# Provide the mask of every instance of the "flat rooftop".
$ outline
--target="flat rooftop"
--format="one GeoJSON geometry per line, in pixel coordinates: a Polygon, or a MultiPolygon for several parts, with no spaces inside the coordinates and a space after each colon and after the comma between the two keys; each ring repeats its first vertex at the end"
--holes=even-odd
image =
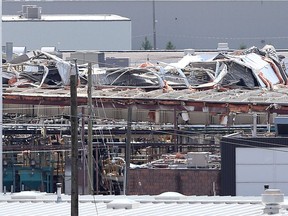
{"type": "Polygon", "coordinates": [[[2,17],[2,21],[5,22],[26,22],[45,21],[130,21],[130,19],[128,18],[117,15],[111,14],[94,14],[96,15],[91,14],[83,15],[79,14],[55,15],[46,15],[42,14],[40,19],[34,19],[22,17],[18,15],[3,15],[2,17]]]}
{"type": "MultiPolygon", "coordinates": [[[[264,206],[261,201],[261,196],[253,197],[242,197],[238,196],[234,197],[228,196],[186,196],[172,192],[168,192],[155,196],[143,195],[140,196],[110,195],[105,196],[101,195],[90,196],[92,195],[79,195],[79,216],[99,215],[104,216],[117,216],[121,215],[130,216],[157,216],[161,215],[170,216],[182,216],[193,215],[202,216],[206,215],[221,216],[240,216],[250,216],[263,215],[264,206]]],[[[32,215],[45,216],[59,215],[66,216],[70,215],[71,203],[71,197],[68,195],[61,195],[62,202],[56,203],[57,198],[56,194],[39,193],[31,191],[23,191],[23,192],[11,194],[0,194],[0,206],[2,215],[17,215],[28,216],[32,215]]],[[[285,199],[278,215],[287,215],[287,211],[285,207],[286,199],[285,199]]]]}

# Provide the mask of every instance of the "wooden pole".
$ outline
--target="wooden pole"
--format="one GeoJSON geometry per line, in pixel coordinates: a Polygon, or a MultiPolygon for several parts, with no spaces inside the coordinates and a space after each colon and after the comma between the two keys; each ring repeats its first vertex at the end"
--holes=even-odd
{"type": "Polygon", "coordinates": [[[94,181],[94,177],[93,154],[93,141],[92,120],[93,116],[92,115],[92,66],[90,62],[88,65],[88,87],[87,91],[88,97],[88,116],[89,114],[88,123],[88,168],[89,190],[89,194],[94,194],[94,189],[93,185],[94,181]]]}
{"type": "MultiPolygon", "coordinates": [[[[71,216],[78,216],[78,163],[78,128],[77,107],[77,82],[78,78],[76,73],[70,75],[70,97],[71,97],[70,101],[71,117],[70,116],[71,122],[71,158],[71,209],[71,216]]],[[[75,59],[75,69],[77,72],[77,63],[75,59]]]]}

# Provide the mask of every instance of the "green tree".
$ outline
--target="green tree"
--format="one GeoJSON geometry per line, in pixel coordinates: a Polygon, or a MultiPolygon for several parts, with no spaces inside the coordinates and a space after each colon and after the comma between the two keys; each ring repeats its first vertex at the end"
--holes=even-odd
{"type": "Polygon", "coordinates": [[[144,40],[142,43],[142,48],[145,50],[151,50],[152,48],[152,46],[150,42],[146,36],[144,40]]]}
{"type": "Polygon", "coordinates": [[[245,49],[248,47],[244,44],[240,44],[240,48],[239,46],[240,50],[245,49]]]}
{"type": "Polygon", "coordinates": [[[169,41],[168,42],[166,45],[166,50],[174,50],[176,47],[171,43],[173,42],[169,41]]]}

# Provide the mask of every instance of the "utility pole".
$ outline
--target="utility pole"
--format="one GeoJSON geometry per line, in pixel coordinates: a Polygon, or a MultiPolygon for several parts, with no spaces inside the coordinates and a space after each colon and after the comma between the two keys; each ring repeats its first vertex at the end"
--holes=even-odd
{"type": "Polygon", "coordinates": [[[153,47],[155,51],[156,49],[156,21],[155,6],[155,0],[153,0],[153,47]]]}
{"type": "Polygon", "coordinates": [[[132,115],[132,108],[130,105],[128,108],[127,126],[127,137],[126,141],[125,156],[125,168],[124,183],[123,187],[124,195],[126,195],[126,193],[128,186],[129,170],[130,166],[131,148],[131,133],[132,115]]]}
{"type": "Polygon", "coordinates": [[[89,188],[89,194],[93,195],[94,193],[94,178],[93,153],[93,140],[92,121],[92,65],[90,62],[88,65],[88,87],[87,91],[88,97],[88,174],[89,184],[88,182],[89,188]]]}
{"type": "Polygon", "coordinates": [[[77,85],[78,81],[77,64],[77,60],[75,60],[75,73],[71,73],[70,78],[70,100],[71,118],[70,116],[71,122],[71,175],[71,216],[78,216],[79,209],[78,208],[78,176],[78,127],[77,106],[77,85]]]}

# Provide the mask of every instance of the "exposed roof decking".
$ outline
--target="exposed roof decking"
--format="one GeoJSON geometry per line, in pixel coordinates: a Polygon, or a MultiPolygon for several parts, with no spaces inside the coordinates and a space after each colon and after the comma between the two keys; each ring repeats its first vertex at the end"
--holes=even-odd
{"type": "MultiPolygon", "coordinates": [[[[180,109],[186,109],[190,111],[204,111],[203,108],[205,107],[209,108],[209,111],[222,112],[247,112],[251,111],[258,112],[265,112],[269,111],[283,113],[288,113],[288,87],[283,87],[272,91],[257,89],[259,90],[245,90],[237,89],[220,92],[218,90],[194,91],[188,89],[182,90],[176,90],[165,94],[161,89],[148,92],[145,92],[140,89],[126,89],[114,88],[98,90],[93,90],[92,95],[93,101],[107,107],[124,107],[131,105],[141,108],[162,109],[169,109],[173,108],[180,109]]],[[[8,88],[3,91],[3,102],[9,104],[25,104],[48,105],[70,106],[70,89],[48,89],[26,88],[8,88]]],[[[87,88],[78,88],[78,105],[87,105],[87,88]]]]}

